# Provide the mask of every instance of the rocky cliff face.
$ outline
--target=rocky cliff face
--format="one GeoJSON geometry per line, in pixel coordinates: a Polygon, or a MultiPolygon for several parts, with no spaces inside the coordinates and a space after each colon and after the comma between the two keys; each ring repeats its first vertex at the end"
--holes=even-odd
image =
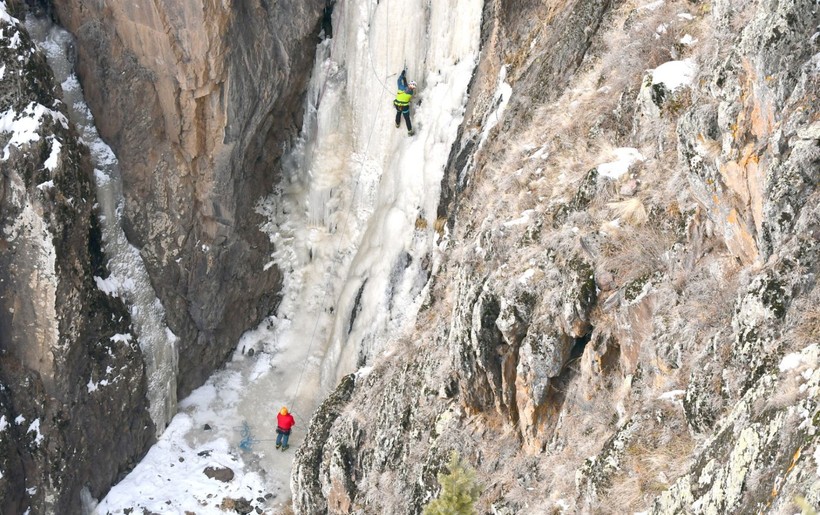
{"type": "Polygon", "coordinates": [[[794,512],[797,498],[819,507],[817,456],[820,323],[816,278],[820,245],[820,115],[817,95],[820,84],[820,10],[809,0],[695,3],[663,1],[640,6],[605,2],[520,1],[487,1],[484,13],[482,58],[472,82],[468,111],[444,181],[440,214],[447,217],[444,249],[413,335],[391,345],[389,357],[377,358],[370,373],[347,377],[313,417],[309,436],[297,453],[292,486],[298,513],[418,513],[437,490],[436,475],[454,449],[477,469],[483,485],[479,513],[597,512],[712,513],[794,512]],[[482,140],[481,129],[497,111],[500,81],[513,87],[508,106],[489,138],[482,140]]]}
{"type": "Polygon", "coordinates": [[[131,329],[129,314],[118,299],[106,296],[95,285],[94,277],[107,277],[100,242],[88,149],[80,143],[60,100],[60,86],[55,84],[50,68],[14,15],[24,17],[21,7],[12,2],[8,10],[0,5],[0,127],[0,171],[0,395],[0,513],[78,513],[82,489],[95,497],[106,491],[119,475],[145,452],[155,433],[147,408],[145,367],[131,329]]]}
{"type": "Polygon", "coordinates": [[[168,316],[168,325],[179,338],[179,387],[181,396],[202,383],[212,370],[222,363],[241,333],[274,310],[282,274],[274,267],[265,268],[271,251],[269,240],[257,230],[261,220],[254,207],[261,194],[271,191],[278,178],[278,161],[286,144],[299,130],[303,93],[319,28],[322,0],[291,2],[108,2],[55,0],[53,4],[60,21],[77,37],[77,64],[87,100],[97,120],[101,136],[114,148],[122,169],[128,237],[139,248],[168,316]]]}

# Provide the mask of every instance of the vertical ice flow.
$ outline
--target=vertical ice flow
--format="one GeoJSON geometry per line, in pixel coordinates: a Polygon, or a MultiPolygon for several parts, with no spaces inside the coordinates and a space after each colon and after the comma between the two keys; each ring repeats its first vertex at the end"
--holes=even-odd
{"type": "Polygon", "coordinates": [[[123,200],[120,173],[115,155],[98,134],[90,111],[85,103],[82,91],[68,56],[73,40],[68,32],[54,25],[48,20],[36,19],[29,16],[26,25],[28,30],[46,56],[57,81],[62,84],[63,100],[67,107],[70,118],[79,131],[82,141],[89,147],[94,167],[104,246],[110,277],[104,282],[106,291],[121,296],[129,309],[138,341],[145,360],[148,385],[149,410],[159,436],[176,412],[177,402],[176,391],[177,361],[176,336],[166,327],[164,309],[157,297],[138,251],[127,240],[120,224],[123,200]]]}
{"type": "MultiPolygon", "coordinates": [[[[411,327],[421,299],[420,293],[428,275],[435,235],[434,228],[443,170],[463,116],[468,86],[478,55],[482,2],[477,0],[451,0],[440,2],[366,2],[370,9],[368,21],[359,21],[358,42],[363,34],[369,63],[354,67],[358,73],[348,74],[347,93],[354,112],[360,115],[359,151],[378,169],[379,181],[368,208],[370,214],[361,226],[357,244],[338,298],[336,316],[328,338],[329,349],[324,363],[323,378],[327,386],[335,384],[342,375],[356,369],[381,350],[381,345],[411,327]],[[409,78],[418,81],[420,90],[412,116],[418,135],[408,139],[403,126],[396,131],[391,103],[395,95],[397,74],[406,62],[409,78]]],[[[343,63],[358,63],[365,52],[351,39],[338,42],[343,46],[337,58],[343,63]]],[[[344,34],[353,35],[349,28],[344,34]]]]}
{"type": "Polygon", "coordinates": [[[380,346],[412,327],[431,263],[437,262],[434,226],[442,173],[464,111],[467,88],[477,60],[482,0],[337,0],[333,15],[334,37],[319,43],[305,108],[303,132],[283,161],[283,178],[275,193],[258,204],[268,221],[262,229],[269,233],[276,250],[268,266],[278,265],[285,275],[279,312],[242,336],[232,361],[183,401],[170,429],[128,477],[113,488],[101,504],[100,514],[138,505],[153,511],[201,511],[203,500],[246,494],[246,484],[264,480],[266,489],[287,503],[293,453],[274,449],[276,411],[286,403],[298,421],[289,443],[294,448],[302,444],[313,411],[340,374],[352,371],[361,361],[382,351],[380,346]],[[410,77],[421,85],[412,118],[419,132],[413,137],[394,127],[396,75],[406,61],[410,77]],[[215,463],[226,463],[237,475],[231,483],[217,485],[202,474],[184,474],[184,470],[200,470],[215,463]],[[246,423],[256,439],[250,450],[240,452],[240,430],[246,423]],[[152,496],[143,494],[148,483],[152,496]]]}
{"type": "MultiPolygon", "coordinates": [[[[269,342],[268,349],[281,352],[281,367],[258,385],[260,395],[274,391],[275,402],[293,402],[295,409],[308,417],[322,393],[335,386],[340,376],[356,369],[381,350],[381,345],[412,325],[429,272],[436,236],[434,228],[443,171],[463,115],[468,85],[478,57],[483,0],[403,1],[339,0],[333,12],[334,37],[319,44],[308,95],[303,132],[285,162],[282,188],[259,206],[269,219],[267,227],[277,250],[272,259],[285,273],[284,297],[276,321],[279,327],[275,345],[269,342]],[[409,137],[404,126],[394,127],[395,110],[392,106],[398,75],[406,63],[409,79],[416,80],[420,87],[411,116],[417,135],[409,137]]],[[[254,421],[252,403],[243,411],[254,421]]]]}

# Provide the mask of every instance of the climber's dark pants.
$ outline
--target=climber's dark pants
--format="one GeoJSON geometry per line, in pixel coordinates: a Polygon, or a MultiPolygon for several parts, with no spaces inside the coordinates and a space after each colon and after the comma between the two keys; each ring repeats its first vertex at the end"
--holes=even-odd
{"type": "Polygon", "coordinates": [[[409,106],[398,106],[394,105],[397,111],[396,115],[395,122],[397,126],[399,125],[401,120],[401,116],[403,115],[405,120],[408,131],[412,131],[412,126],[410,118],[410,111],[409,106]]]}

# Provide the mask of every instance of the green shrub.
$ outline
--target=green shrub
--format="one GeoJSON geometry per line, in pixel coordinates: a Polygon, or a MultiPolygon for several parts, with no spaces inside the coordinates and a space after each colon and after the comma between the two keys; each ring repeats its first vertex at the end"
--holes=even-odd
{"type": "Polygon", "coordinates": [[[797,506],[801,509],[802,515],[817,515],[817,511],[814,508],[803,496],[797,496],[794,501],[797,506]]]}
{"type": "Polygon", "coordinates": [[[447,465],[448,474],[439,473],[437,477],[442,489],[437,498],[428,503],[423,512],[424,515],[472,515],[476,513],[474,505],[480,494],[480,487],[477,482],[475,471],[467,465],[462,462],[458,454],[454,450],[447,465]]]}

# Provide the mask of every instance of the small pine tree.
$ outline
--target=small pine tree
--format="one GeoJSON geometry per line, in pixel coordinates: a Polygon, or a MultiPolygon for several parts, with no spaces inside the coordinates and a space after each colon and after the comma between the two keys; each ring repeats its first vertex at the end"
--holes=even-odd
{"type": "Polygon", "coordinates": [[[795,504],[801,509],[802,515],[817,515],[818,513],[814,508],[805,498],[801,496],[797,496],[794,500],[795,504]]]}
{"type": "Polygon", "coordinates": [[[467,465],[462,462],[457,452],[452,451],[447,467],[449,474],[438,473],[437,478],[442,488],[438,497],[427,504],[423,511],[423,515],[472,515],[476,513],[474,505],[480,495],[480,485],[477,484],[475,471],[467,465]]]}

